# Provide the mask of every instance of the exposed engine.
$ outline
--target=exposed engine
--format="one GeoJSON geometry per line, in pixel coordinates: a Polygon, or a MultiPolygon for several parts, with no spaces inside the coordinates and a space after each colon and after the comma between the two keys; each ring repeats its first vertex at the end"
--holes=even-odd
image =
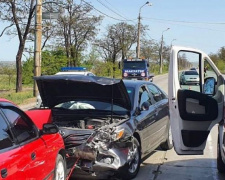
{"type": "Polygon", "coordinates": [[[53,118],[53,122],[59,126],[60,127],[68,127],[72,128],[87,129],[97,129],[107,125],[109,125],[112,123],[110,122],[115,123],[121,121],[118,119],[113,119],[112,121],[110,117],[105,117],[93,118],[87,117],[78,119],[76,116],[76,119],[73,115],[73,117],[66,117],[60,118],[60,116],[57,116],[53,118]]]}
{"type": "Polygon", "coordinates": [[[132,144],[132,138],[131,134],[127,134],[124,129],[117,129],[118,124],[122,123],[129,118],[122,116],[124,117],[119,116],[111,118],[111,116],[99,116],[87,117],[87,115],[76,114],[66,114],[61,112],[61,113],[53,114],[53,122],[58,125],[61,134],[64,140],[65,145],[67,153],[71,158],[80,158],[80,167],[84,170],[90,171],[94,171],[93,168],[97,166],[106,167],[113,169],[117,169],[122,166],[127,162],[127,158],[128,148],[130,148],[132,144]],[[119,138],[121,143],[117,143],[119,138]],[[117,149],[122,149],[122,152],[117,149]],[[83,162],[86,165],[82,165],[83,162]]]}

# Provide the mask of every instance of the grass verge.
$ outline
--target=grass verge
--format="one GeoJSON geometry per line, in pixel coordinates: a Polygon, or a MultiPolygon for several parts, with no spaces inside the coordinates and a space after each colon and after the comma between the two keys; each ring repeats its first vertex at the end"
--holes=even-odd
{"type": "Polygon", "coordinates": [[[33,97],[33,91],[31,90],[24,90],[26,91],[19,92],[17,93],[13,91],[9,91],[2,93],[0,93],[0,98],[4,98],[9,100],[13,102],[18,105],[34,102],[35,102],[35,99],[37,98],[33,97]]]}

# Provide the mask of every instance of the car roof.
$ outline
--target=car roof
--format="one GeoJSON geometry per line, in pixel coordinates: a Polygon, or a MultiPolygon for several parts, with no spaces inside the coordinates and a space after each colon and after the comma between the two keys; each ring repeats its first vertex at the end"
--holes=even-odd
{"type": "Polygon", "coordinates": [[[11,101],[3,98],[0,98],[0,103],[7,103],[8,105],[8,103],[14,106],[18,106],[11,101]]]}
{"type": "Polygon", "coordinates": [[[186,70],[183,72],[195,72],[195,70],[186,70]]]}
{"type": "Polygon", "coordinates": [[[63,72],[59,72],[54,75],[86,75],[90,73],[93,74],[92,72],[86,71],[64,71],[66,72],[61,71],[63,72]]]}
{"type": "Polygon", "coordinates": [[[125,85],[125,86],[134,87],[141,86],[143,84],[154,84],[148,81],[134,80],[123,80],[123,81],[125,85]]]}
{"type": "Polygon", "coordinates": [[[2,98],[0,98],[0,102],[7,102],[12,103],[12,102],[6,99],[2,98]]]}

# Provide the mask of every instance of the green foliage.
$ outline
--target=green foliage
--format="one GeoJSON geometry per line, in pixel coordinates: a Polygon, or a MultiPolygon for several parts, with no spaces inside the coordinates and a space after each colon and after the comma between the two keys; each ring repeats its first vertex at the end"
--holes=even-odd
{"type": "Polygon", "coordinates": [[[0,68],[0,90],[8,90],[15,89],[16,75],[16,68],[14,66],[2,65],[0,68]]]}
{"type": "Polygon", "coordinates": [[[28,99],[33,97],[33,91],[31,90],[27,91],[24,91],[16,93],[15,92],[11,92],[11,91],[6,93],[2,93],[1,92],[0,97],[3,98],[7,99],[15,103],[16,104],[21,104],[23,103],[28,99]]]}
{"type": "Polygon", "coordinates": [[[23,84],[29,84],[33,83],[33,79],[34,73],[33,74],[34,66],[34,61],[33,57],[31,57],[28,59],[23,64],[23,68],[22,66],[23,70],[23,78],[22,80],[23,84]]]}
{"type": "MultiPolygon", "coordinates": [[[[60,50],[50,51],[43,51],[42,54],[42,65],[41,70],[43,75],[52,75],[60,71],[60,68],[63,67],[67,66],[67,59],[65,53],[62,49],[58,49],[60,50]]],[[[25,84],[29,84],[33,83],[33,78],[34,72],[33,74],[34,66],[34,61],[33,57],[30,57],[28,60],[23,63],[23,83],[25,84]]]]}
{"type": "MultiPolygon", "coordinates": [[[[160,68],[159,64],[152,64],[154,63],[150,64],[150,68],[149,71],[150,69],[150,74],[158,75],[159,74],[159,70],[160,68]]],[[[169,68],[169,64],[164,64],[163,67],[162,71],[163,70],[162,74],[163,73],[168,73],[169,68]]]]}
{"type": "Polygon", "coordinates": [[[225,61],[223,60],[218,60],[217,62],[216,60],[216,64],[217,68],[221,71],[221,73],[225,74],[225,61]]]}
{"type": "Polygon", "coordinates": [[[98,76],[111,77],[111,79],[114,75],[115,78],[121,78],[121,71],[118,67],[118,65],[116,62],[115,65],[111,62],[108,62],[98,61],[93,69],[93,72],[98,76]],[[112,70],[114,69],[115,71],[112,70]]]}
{"type": "Polygon", "coordinates": [[[9,85],[9,80],[7,75],[0,74],[0,83],[1,81],[0,86],[0,90],[10,90],[15,89],[16,85],[15,87],[16,81],[16,77],[14,74],[12,77],[11,82],[9,85]]]}
{"type": "Polygon", "coordinates": [[[59,49],[61,50],[51,51],[44,51],[42,54],[42,74],[45,75],[52,75],[60,71],[60,68],[63,67],[67,66],[67,59],[66,55],[65,55],[63,50],[59,49]]]}
{"type": "Polygon", "coordinates": [[[215,63],[217,67],[221,72],[221,73],[225,73],[225,47],[221,47],[218,52],[219,53],[211,54],[210,53],[210,57],[214,63],[215,63]]]}

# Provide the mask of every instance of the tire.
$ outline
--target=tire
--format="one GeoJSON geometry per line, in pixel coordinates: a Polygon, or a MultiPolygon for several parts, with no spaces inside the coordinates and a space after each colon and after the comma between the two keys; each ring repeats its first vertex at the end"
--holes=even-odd
{"type": "Polygon", "coordinates": [[[219,144],[220,139],[219,141],[219,134],[218,136],[217,151],[217,168],[220,173],[225,173],[225,164],[222,159],[220,148],[220,142],[219,144]]]}
{"type": "Polygon", "coordinates": [[[54,176],[54,180],[65,180],[66,178],[66,166],[64,158],[63,159],[62,155],[58,154],[57,156],[55,169],[54,176]]]}
{"type": "Polygon", "coordinates": [[[135,137],[134,140],[133,146],[134,147],[130,148],[129,153],[134,153],[133,156],[132,160],[123,167],[120,172],[120,175],[123,180],[127,180],[135,178],[138,173],[138,172],[140,168],[141,160],[141,156],[140,145],[137,139],[135,137]]]}
{"type": "Polygon", "coordinates": [[[180,85],[184,85],[183,80],[180,80],[180,85]]]}
{"type": "Polygon", "coordinates": [[[161,149],[164,150],[169,150],[173,148],[173,142],[172,137],[171,126],[169,123],[169,130],[168,128],[167,138],[165,142],[160,145],[161,149]]]}

